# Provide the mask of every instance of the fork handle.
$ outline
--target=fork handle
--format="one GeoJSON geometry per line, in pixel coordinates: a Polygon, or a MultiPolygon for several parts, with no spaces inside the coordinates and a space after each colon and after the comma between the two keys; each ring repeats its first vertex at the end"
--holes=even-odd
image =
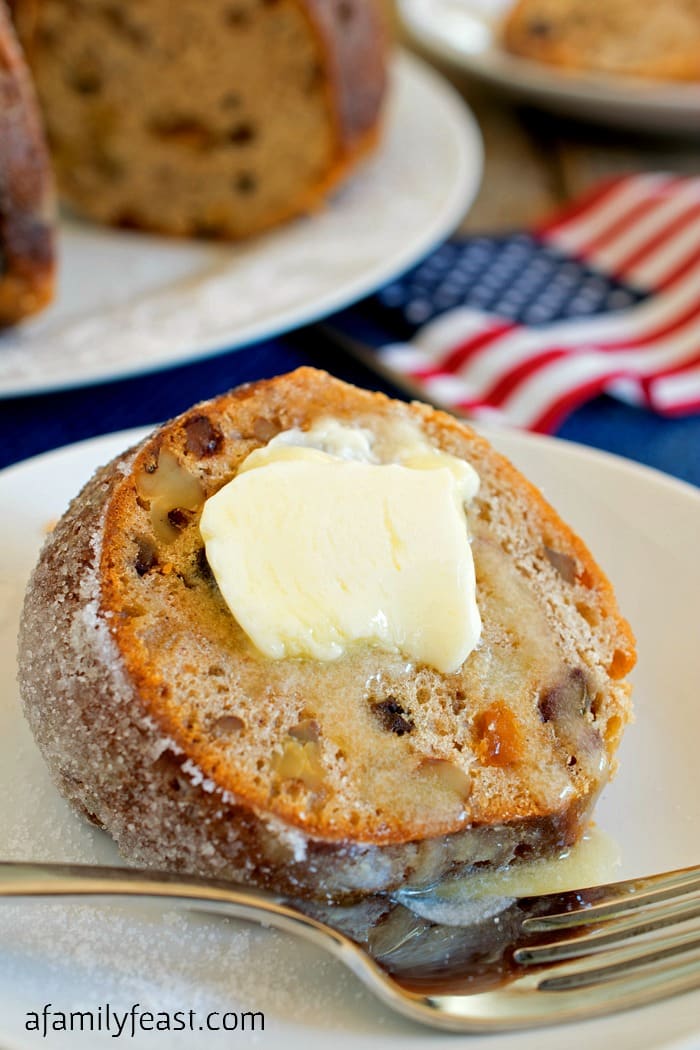
{"type": "Polygon", "coordinates": [[[302,936],[337,955],[345,956],[350,947],[355,950],[354,944],[342,934],[285,903],[281,897],[259,889],[241,888],[222,880],[177,875],[173,873],[130,868],[31,862],[0,862],[0,898],[135,898],[168,901],[182,908],[226,915],[251,921],[302,936]]]}
{"type": "Polygon", "coordinates": [[[402,990],[384,972],[374,959],[349,937],[287,903],[282,898],[264,890],[239,887],[227,881],[141,869],[67,864],[0,861],[0,905],[3,898],[58,898],[78,900],[97,898],[160,900],[169,902],[184,909],[221,914],[254,922],[300,936],[331,953],[345,965],[385,1003],[407,1016],[424,1023],[435,1023],[436,1012],[423,996],[402,990]]]}

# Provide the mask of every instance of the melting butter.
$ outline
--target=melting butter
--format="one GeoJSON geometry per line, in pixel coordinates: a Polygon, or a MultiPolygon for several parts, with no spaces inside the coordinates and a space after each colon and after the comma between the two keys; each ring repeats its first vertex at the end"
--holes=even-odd
{"type": "Polygon", "coordinates": [[[516,898],[564,892],[614,881],[621,863],[620,849],[615,840],[593,824],[575,845],[555,857],[521,861],[499,870],[479,870],[447,880],[427,890],[399,890],[393,898],[416,914],[431,921],[454,926],[481,922],[505,910],[516,898]]]}
{"type": "MultiPolygon", "coordinates": [[[[564,892],[613,880],[620,863],[620,854],[618,845],[612,838],[595,826],[591,826],[584,834],[579,842],[555,858],[538,859],[519,863],[490,875],[478,874],[464,880],[465,886],[473,896],[521,897],[564,892]]],[[[453,892],[461,892],[456,885],[453,892]]]]}
{"type": "Polygon", "coordinates": [[[337,659],[354,643],[369,643],[448,673],[458,669],[478,642],[481,630],[474,571],[464,506],[478,491],[478,476],[469,464],[431,447],[418,429],[402,423],[382,441],[384,461],[379,460],[371,431],[326,419],[306,431],[286,431],[246,457],[235,478],[205,503],[200,525],[209,564],[230,611],[259,650],[270,658],[309,657],[320,660],[337,659]]]}

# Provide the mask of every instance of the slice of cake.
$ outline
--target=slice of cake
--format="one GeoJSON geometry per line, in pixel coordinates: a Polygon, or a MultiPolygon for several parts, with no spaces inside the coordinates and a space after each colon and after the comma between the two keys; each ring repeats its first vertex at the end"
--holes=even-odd
{"type": "Polygon", "coordinates": [[[515,53],[543,62],[575,70],[584,70],[670,80],[700,80],[700,5],[694,0],[648,0],[642,10],[636,0],[518,0],[505,20],[503,37],[506,48],[515,53]]]}
{"type": "Polygon", "coordinates": [[[625,676],[634,663],[634,643],[609,584],[582,543],[527,481],[479,435],[444,413],[353,388],[311,368],[248,386],[195,407],[98,472],[74,502],[48,539],[27,591],[20,641],[20,682],[27,718],[60,790],[91,820],[107,830],[131,862],[242,880],[303,896],[342,898],[422,884],[476,865],[503,865],[519,858],[556,854],[578,838],[615,763],[614,754],[630,712],[625,676]]]}
{"type": "Polygon", "coordinates": [[[76,210],[97,221],[173,234],[236,238],[248,236],[321,205],[325,196],[376,145],[385,81],[386,46],[377,0],[197,0],[122,2],[111,0],[16,0],[18,25],[23,29],[48,129],[60,193],[76,210]]]}

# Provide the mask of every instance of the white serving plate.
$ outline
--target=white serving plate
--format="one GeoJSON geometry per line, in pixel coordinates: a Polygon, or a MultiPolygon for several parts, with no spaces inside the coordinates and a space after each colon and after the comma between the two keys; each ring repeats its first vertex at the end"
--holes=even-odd
{"type": "Polygon", "coordinates": [[[401,16],[409,32],[418,43],[476,77],[556,112],[629,129],[664,133],[681,132],[696,136],[700,130],[700,83],[662,81],[565,70],[508,53],[500,43],[500,25],[503,17],[516,0],[397,0],[401,16]]]}
{"type": "MultiPolygon", "coordinates": [[[[24,1030],[27,1013],[52,1002],[54,1010],[113,1008],[127,1011],[134,1002],[150,1010],[264,1011],[265,1031],[238,1037],[241,1045],[289,1050],[335,1048],[437,1050],[462,1039],[408,1023],[381,1006],[340,964],[304,943],[278,933],[227,920],[179,915],[170,910],[0,901],[0,1046],[5,1050],[98,1050],[118,1044],[110,1034],[33,1036],[24,1030]]],[[[620,773],[603,794],[596,812],[599,826],[616,840],[622,857],[621,877],[697,863],[700,856],[700,797],[697,774],[697,743],[700,738],[700,643],[700,561],[696,552],[700,521],[700,493],[687,485],[621,459],[550,438],[496,431],[489,434],[495,445],[529,475],[586,541],[612,580],[638,639],[639,663],[634,673],[636,720],[622,744],[620,773]]],[[[27,461],[0,474],[0,506],[5,507],[0,570],[0,858],[120,863],[110,839],[76,817],[54,790],[21,714],[15,677],[16,630],[24,588],[47,527],[94,469],[145,433],[132,431],[92,440],[27,461]]],[[[590,1046],[630,1050],[696,1050],[700,1045],[700,996],[698,992],[610,1018],[528,1033],[468,1038],[469,1050],[590,1050],[590,1046]]],[[[196,1050],[236,1045],[231,1033],[147,1033],[125,1041],[135,1050],[196,1050]]]]}

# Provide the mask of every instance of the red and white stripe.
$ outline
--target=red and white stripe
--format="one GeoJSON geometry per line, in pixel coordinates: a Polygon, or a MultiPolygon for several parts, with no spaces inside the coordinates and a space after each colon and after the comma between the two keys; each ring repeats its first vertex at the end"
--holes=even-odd
{"type": "Polygon", "coordinates": [[[585,400],[603,391],[671,415],[700,408],[700,179],[650,173],[607,182],[536,232],[542,239],[633,285],[658,291],[643,302],[627,310],[533,328],[524,327],[469,308],[454,309],[425,325],[411,343],[385,347],[381,352],[385,364],[403,374],[431,400],[478,417],[498,418],[512,425],[540,431],[553,430],[566,413],[585,400]]]}

